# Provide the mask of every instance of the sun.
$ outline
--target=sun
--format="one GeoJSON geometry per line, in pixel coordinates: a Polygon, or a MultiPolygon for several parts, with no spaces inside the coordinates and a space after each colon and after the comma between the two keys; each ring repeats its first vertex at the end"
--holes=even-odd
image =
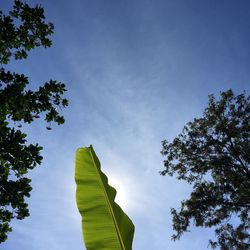
{"type": "Polygon", "coordinates": [[[128,196],[129,191],[124,182],[115,177],[111,176],[109,176],[108,181],[110,185],[116,189],[117,193],[115,198],[115,202],[123,209],[125,210],[129,210],[130,208],[130,203],[129,194],[128,196]]]}

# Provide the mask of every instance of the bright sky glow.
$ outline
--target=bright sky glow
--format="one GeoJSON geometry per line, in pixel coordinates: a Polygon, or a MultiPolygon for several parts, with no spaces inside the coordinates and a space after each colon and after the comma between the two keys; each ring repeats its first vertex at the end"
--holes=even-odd
{"type": "MultiPolygon", "coordinates": [[[[42,164],[30,173],[33,189],[31,197],[28,201],[30,209],[30,217],[24,220],[12,222],[13,230],[6,242],[0,248],[6,250],[84,250],[81,229],[81,219],[76,207],[75,197],[74,164],[75,150],[92,144],[102,165],[102,169],[118,192],[117,201],[133,221],[135,228],[133,250],[206,250],[209,237],[213,237],[213,230],[191,228],[191,232],[184,235],[180,241],[175,242],[171,241],[172,230],[170,209],[179,207],[180,201],[188,197],[190,190],[190,186],[173,178],[160,176],[159,171],[163,169],[163,159],[160,153],[162,140],[166,139],[170,140],[178,134],[186,123],[196,117],[200,116],[207,103],[207,95],[231,88],[238,94],[244,90],[250,93],[250,55],[249,51],[250,37],[249,27],[250,9],[250,1],[162,0],[76,0],[72,1],[60,0],[28,0],[29,4],[39,3],[44,7],[47,20],[55,24],[55,33],[52,38],[53,46],[49,49],[39,49],[31,52],[29,58],[9,65],[10,70],[26,74],[29,78],[33,89],[51,78],[66,83],[70,105],[64,112],[66,123],[58,128],[54,124],[51,131],[47,131],[41,121],[26,127],[30,142],[39,143],[44,147],[43,153],[44,159],[42,164]]],[[[0,7],[7,8],[11,0],[0,1],[0,7]]]]}
{"type": "Polygon", "coordinates": [[[115,202],[120,205],[120,206],[123,210],[128,211],[131,207],[132,205],[129,198],[129,188],[125,186],[121,179],[115,178],[109,176],[108,178],[109,180],[109,184],[115,188],[117,192],[116,199],[115,197],[115,202]]]}

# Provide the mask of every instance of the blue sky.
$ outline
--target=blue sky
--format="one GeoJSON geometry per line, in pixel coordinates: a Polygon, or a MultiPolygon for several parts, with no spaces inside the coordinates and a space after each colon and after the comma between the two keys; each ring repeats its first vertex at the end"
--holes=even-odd
{"type": "MultiPolygon", "coordinates": [[[[47,49],[38,49],[31,52],[28,60],[12,63],[8,68],[28,75],[31,82],[31,88],[36,88],[42,83],[52,78],[66,83],[70,105],[64,112],[66,123],[61,126],[52,125],[52,131],[47,131],[43,123],[38,121],[24,129],[29,135],[29,142],[39,142],[44,148],[43,152],[44,160],[42,164],[30,173],[33,189],[31,197],[28,201],[30,208],[30,217],[22,221],[12,222],[13,232],[6,243],[2,244],[1,249],[10,250],[18,249],[23,250],[53,250],[84,249],[81,230],[81,220],[75,204],[74,159],[76,148],[84,146],[93,145],[102,165],[102,169],[110,178],[118,192],[118,201],[133,221],[136,228],[133,246],[134,250],[160,250],[164,249],[181,250],[207,249],[208,239],[214,236],[211,230],[191,228],[191,232],[184,235],[179,242],[171,242],[170,237],[173,233],[171,224],[170,207],[178,208],[181,200],[187,198],[191,189],[188,185],[173,178],[160,176],[158,172],[163,169],[163,159],[160,153],[162,139],[171,140],[180,132],[185,123],[201,115],[207,103],[207,94],[216,93],[231,88],[237,93],[250,90],[250,24],[250,3],[246,0],[239,1],[157,0],[96,0],[52,1],[40,0],[27,2],[39,3],[44,7],[47,20],[55,23],[55,33],[52,38],[54,47],[47,49]]],[[[6,8],[11,1],[2,1],[0,8],[6,8]]]]}

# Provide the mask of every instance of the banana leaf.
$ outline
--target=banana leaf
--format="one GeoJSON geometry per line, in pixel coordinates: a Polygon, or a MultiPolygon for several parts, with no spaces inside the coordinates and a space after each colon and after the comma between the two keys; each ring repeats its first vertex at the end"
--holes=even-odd
{"type": "Polygon", "coordinates": [[[82,217],[82,229],[85,245],[87,250],[131,250],[134,232],[134,226],[131,220],[123,211],[118,204],[115,203],[116,190],[108,184],[108,180],[105,174],[101,170],[101,166],[92,146],[89,147],[79,148],[76,153],[75,169],[76,193],[76,200],[78,209],[82,217]]]}

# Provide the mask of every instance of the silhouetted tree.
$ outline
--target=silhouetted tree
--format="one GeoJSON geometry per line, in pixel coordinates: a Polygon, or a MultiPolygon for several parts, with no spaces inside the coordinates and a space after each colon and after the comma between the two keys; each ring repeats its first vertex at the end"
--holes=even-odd
{"type": "Polygon", "coordinates": [[[189,199],[181,201],[181,206],[178,211],[172,208],[171,211],[173,218],[173,228],[175,233],[172,237],[173,240],[179,239],[182,234],[188,230],[191,222],[198,227],[215,228],[216,241],[209,240],[211,248],[221,247],[219,249],[228,250],[236,249],[243,250],[250,250],[250,220],[249,216],[250,206],[250,97],[244,93],[236,96],[231,89],[225,92],[221,92],[221,98],[217,101],[213,95],[210,95],[208,105],[201,118],[195,119],[187,124],[180,135],[175,138],[171,143],[163,140],[163,146],[162,153],[165,158],[164,164],[165,168],[161,173],[163,176],[167,174],[171,176],[176,175],[177,179],[186,181],[194,186],[189,199]]]}
{"type": "MultiPolygon", "coordinates": [[[[53,80],[48,81],[35,92],[26,88],[29,83],[28,78],[24,75],[6,70],[6,65],[12,59],[19,60],[27,58],[28,52],[33,49],[40,46],[45,47],[50,47],[52,43],[48,37],[53,33],[54,25],[45,22],[44,11],[41,6],[30,7],[29,5],[19,0],[13,2],[13,9],[6,15],[0,10],[0,61],[1,65],[0,72],[0,243],[7,239],[7,233],[11,231],[9,223],[13,218],[22,219],[29,216],[28,204],[25,201],[25,197],[29,197],[31,189],[30,184],[31,180],[25,176],[29,171],[41,163],[42,157],[40,154],[42,147],[37,144],[27,144],[26,139],[26,134],[21,131],[22,123],[31,123],[41,115],[43,116],[45,121],[49,123],[56,122],[58,125],[64,123],[64,118],[58,114],[57,108],[68,106],[68,101],[60,96],[66,91],[64,84],[53,80]]],[[[47,128],[51,130],[50,125],[47,128]]]]}

